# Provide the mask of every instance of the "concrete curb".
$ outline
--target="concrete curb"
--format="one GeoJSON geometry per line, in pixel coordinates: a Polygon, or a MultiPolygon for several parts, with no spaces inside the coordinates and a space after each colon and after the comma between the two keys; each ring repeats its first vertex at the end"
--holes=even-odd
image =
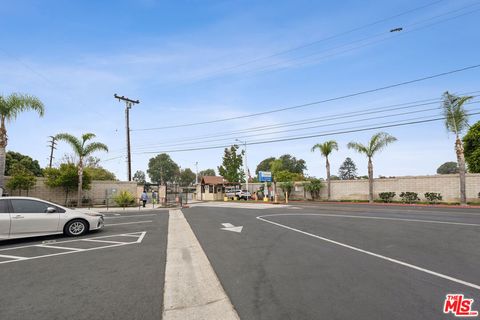
{"type": "Polygon", "coordinates": [[[163,320],[206,319],[238,320],[239,317],[216,275],[208,259],[180,209],[169,210],[168,237],[164,295],[163,320]]]}

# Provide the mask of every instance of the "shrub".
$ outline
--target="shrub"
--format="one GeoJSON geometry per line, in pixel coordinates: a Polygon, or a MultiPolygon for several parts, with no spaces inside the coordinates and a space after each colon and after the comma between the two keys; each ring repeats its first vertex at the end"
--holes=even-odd
{"type": "Polygon", "coordinates": [[[321,180],[313,178],[314,179],[310,179],[310,181],[304,183],[303,185],[305,190],[309,191],[313,200],[320,197],[320,192],[323,187],[323,184],[321,180]]]}
{"type": "Polygon", "coordinates": [[[126,191],[121,191],[119,194],[114,197],[114,200],[119,206],[126,207],[135,203],[135,198],[130,192],[126,191]]]}
{"type": "Polygon", "coordinates": [[[418,197],[418,193],[412,192],[403,192],[400,194],[400,198],[401,196],[403,202],[408,203],[410,203],[415,202],[420,200],[418,197]]]}
{"type": "Polygon", "coordinates": [[[428,192],[424,194],[425,198],[431,203],[436,203],[442,200],[442,197],[440,193],[428,192]]]}
{"type": "Polygon", "coordinates": [[[380,194],[379,192],[379,197],[386,203],[392,202],[392,200],[396,195],[396,193],[394,192],[381,192],[380,194]]]}

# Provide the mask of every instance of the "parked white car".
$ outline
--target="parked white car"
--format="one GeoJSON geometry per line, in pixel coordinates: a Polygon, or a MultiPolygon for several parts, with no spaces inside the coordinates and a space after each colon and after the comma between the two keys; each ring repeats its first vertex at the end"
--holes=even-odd
{"type": "Polygon", "coordinates": [[[238,199],[247,200],[251,198],[251,194],[249,191],[245,190],[240,190],[236,189],[238,190],[230,190],[226,192],[225,196],[231,199],[234,199],[234,197],[237,197],[238,199]]]}
{"type": "Polygon", "coordinates": [[[73,209],[64,207],[54,203],[31,197],[2,197],[0,200],[0,240],[38,236],[63,233],[69,236],[80,236],[92,230],[102,229],[104,225],[104,219],[103,215],[94,211],[85,209],[73,209]]]}

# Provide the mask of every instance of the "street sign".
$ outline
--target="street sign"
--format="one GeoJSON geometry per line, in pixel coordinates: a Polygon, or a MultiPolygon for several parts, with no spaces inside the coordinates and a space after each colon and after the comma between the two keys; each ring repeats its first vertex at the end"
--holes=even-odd
{"type": "Polygon", "coordinates": [[[261,171],[259,171],[258,176],[259,181],[262,182],[271,182],[272,180],[272,176],[271,172],[261,171]]]}

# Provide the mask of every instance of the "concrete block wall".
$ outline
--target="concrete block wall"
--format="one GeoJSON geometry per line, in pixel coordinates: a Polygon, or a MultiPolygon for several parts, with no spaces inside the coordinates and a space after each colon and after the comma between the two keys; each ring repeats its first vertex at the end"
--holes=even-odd
{"type": "MultiPolygon", "coordinates": [[[[400,193],[409,191],[418,193],[419,198],[423,201],[425,201],[424,193],[429,192],[441,193],[444,202],[459,202],[460,193],[459,188],[459,178],[458,174],[451,174],[447,175],[408,176],[380,179],[381,178],[374,179],[374,198],[379,199],[378,194],[382,192],[395,192],[396,196],[394,200],[400,200],[400,193]]],[[[368,179],[360,180],[335,180],[331,181],[331,200],[368,200],[368,179]]],[[[480,174],[466,174],[466,181],[467,201],[472,202],[480,200],[478,195],[480,191],[480,174]]],[[[293,199],[305,199],[305,194],[307,199],[311,199],[310,193],[304,191],[303,182],[295,182],[295,189],[290,198],[293,199]]],[[[253,183],[248,185],[251,192],[258,190],[262,184],[258,183],[253,183]]],[[[327,186],[325,181],[325,187],[321,190],[320,199],[327,199],[327,186]]],[[[283,193],[277,184],[277,193],[280,199],[283,199],[283,193]]],[[[245,188],[244,184],[241,188],[245,188]]]]}
{"type": "MultiPolygon", "coordinates": [[[[137,182],[109,181],[92,181],[91,188],[90,190],[84,190],[83,195],[86,198],[91,200],[93,204],[103,204],[104,201],[108,192],[114,189],[118,192],[125,190],[134,195],[137,195],[137,182]]],[[[61,188],[50,188],[45,185],[45,178],[38,176],[35,187],[28,191],[28,196],[35,197],[61,204],[65,204],[65,191],[61,188]]],[[[75,189],[69,193],[68,198],[75,200],[77,196],[77,190],[75,189]]],[[[7,192],[11,195],[18,195],[21,194],[17,191],[12,193],[9,189],[7,192]]],[[[21,196],[25,196],[27,195],[26,191],[22,190],[21,196]]],[[[7,182],[10,177],[6,177],[7,182]]]]}

